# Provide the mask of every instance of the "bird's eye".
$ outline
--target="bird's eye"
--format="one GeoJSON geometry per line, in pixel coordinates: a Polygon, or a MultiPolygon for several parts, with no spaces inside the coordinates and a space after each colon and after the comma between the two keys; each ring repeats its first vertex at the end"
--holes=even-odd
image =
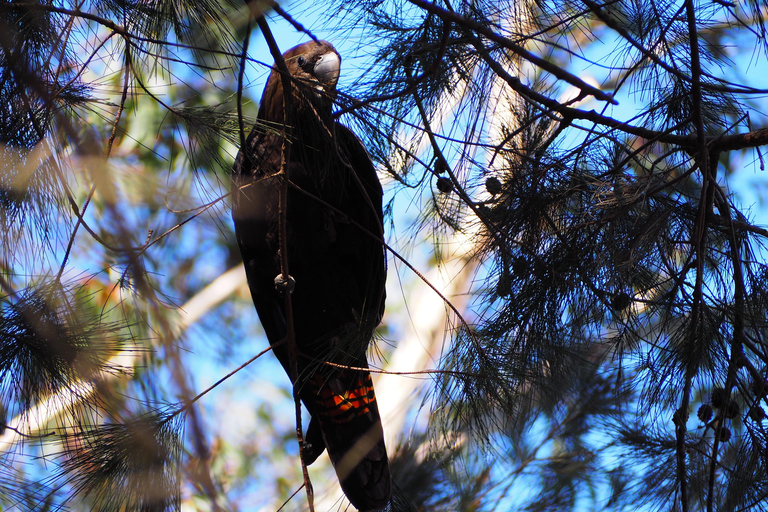
{"type": "Polygon", "coordinates": [[[306,64],[306,60],[303,56],[299,56],[297,59],[297,62],[300,67],[302,67],[306,64]]]}

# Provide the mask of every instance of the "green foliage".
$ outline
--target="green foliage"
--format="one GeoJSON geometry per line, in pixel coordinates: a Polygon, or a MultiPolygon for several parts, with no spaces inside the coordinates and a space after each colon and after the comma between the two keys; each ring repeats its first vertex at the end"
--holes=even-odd
{"type": "MultiPolygon", "coordinates": [[[[458,274],[471,274],[467,287],[446,298],[453,308],[437,370],[409,407],[412,429],[392,454],[398,510],[765,510],[768,502],[768,442],[766,438],[768,278],[762,212],[748,210],[735,184],[752,168],[762,168],[767,137],[762,60],[767,48],[765,2],[407,1],[329,2],[280,6],[269,23],[301,36],[297,19],[337,46],[353,65],[338,99],[338,113],[362,140],[386,177],[393,278],[403,256],[427,276],[430,264],[450,268],[448,242],[462,238],[469,247],[458,274]]],[[[117,2],[0,2],[0,399],[2,407],[0,502],[8,510],[78,510],[273,509],[305,503],[300,487],[291,392],[272,383],[270,361],[256,361],[195,402],[198,393],[255,355],[258,329],[245,285],[220,307],[212,282],[239,263],[226,202],[231,162],[256,113],[257,78],[269,71],[270,53],[241,53],[266,4],[176,0],[117,2]]],[[[403,338],[416,300],[406,293],[403,316],[381,329],[396,342],[403,338]]],[[[334,478],[321,468],[311,478],[320,497],[334,478]]],[[[403,291],[418,279],[403,272],[403,291]]],[[[393,361],[399,348],[382,347],[393,361]]]]}
{"type": "Polygon", "coordinates": [[[7,300],[0,314],[0,334],[4,341],[0,351],[0,398],[12,414],[20,414],[39,404],[47,397],[69,389],[76,381],[88,381],[101,371],[115,373],[129,370],[109,362],[110,357],[129,348],[125,326],[115,322],[106,322],[100,311],[89,310],[83,290],[67,290],[57,282],[40,283],[27,291],[17,300],[7,300]]]}

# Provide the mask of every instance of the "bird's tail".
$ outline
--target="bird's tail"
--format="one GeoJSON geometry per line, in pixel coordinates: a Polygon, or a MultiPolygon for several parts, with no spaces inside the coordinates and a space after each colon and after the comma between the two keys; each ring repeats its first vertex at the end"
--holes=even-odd
{"type": "Polygon", "coordinates": [[[315,432],[320,431],[343,490],[352,504],[361,511],[384,510],[391,499],[391,477],[380,418],[370,373],[366,371],[334,368],[331,373],[317,372],[308,383],[314,395],[313,417],[308,429],[308,437],[316,437],[315,432]]]}

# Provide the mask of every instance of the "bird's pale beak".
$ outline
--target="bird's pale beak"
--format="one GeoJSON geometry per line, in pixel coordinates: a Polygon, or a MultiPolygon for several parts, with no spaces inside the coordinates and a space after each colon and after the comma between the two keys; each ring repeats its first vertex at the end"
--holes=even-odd
{"type": "Polygon", "coordinates": [[[326,85],[328,84],[335,85],[340,75],[340,59],[337,53],[332,51],[323,55],[322,55],[315,65],[314,72],[315,75],[322,84],[326,85]]]}

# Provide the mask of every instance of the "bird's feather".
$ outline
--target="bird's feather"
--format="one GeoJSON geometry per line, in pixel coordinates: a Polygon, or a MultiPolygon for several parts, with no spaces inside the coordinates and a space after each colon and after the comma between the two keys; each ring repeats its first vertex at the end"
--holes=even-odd
{"type": "Polygon", "coordinates": [[[391,494],[390,474],[382,429],[365,353],[384,312],[386,266],[383,242],[382,189],[368,154],[357,137],[330,115],[341,58],[328,42],[309,42],[291,49],[283,55],[291,80],[291,95],[285,97],[283,80],[276,68],[272,71],[263,94],[257,123],[238,154],[234,167],[233,212],[236,233],[256,310],[276,355],[290,377],[285,300],[275,288],[275,277],[281,274],[279,190],[287,179],[287,200],[284,207],[286,246],[289,273],[296,283],[291,299],[298,370],[295,386],[312,418],[305,439],[305,460],[311,463],[327,448],[345,494],[360,511],[385,509],[391,494]]]}

